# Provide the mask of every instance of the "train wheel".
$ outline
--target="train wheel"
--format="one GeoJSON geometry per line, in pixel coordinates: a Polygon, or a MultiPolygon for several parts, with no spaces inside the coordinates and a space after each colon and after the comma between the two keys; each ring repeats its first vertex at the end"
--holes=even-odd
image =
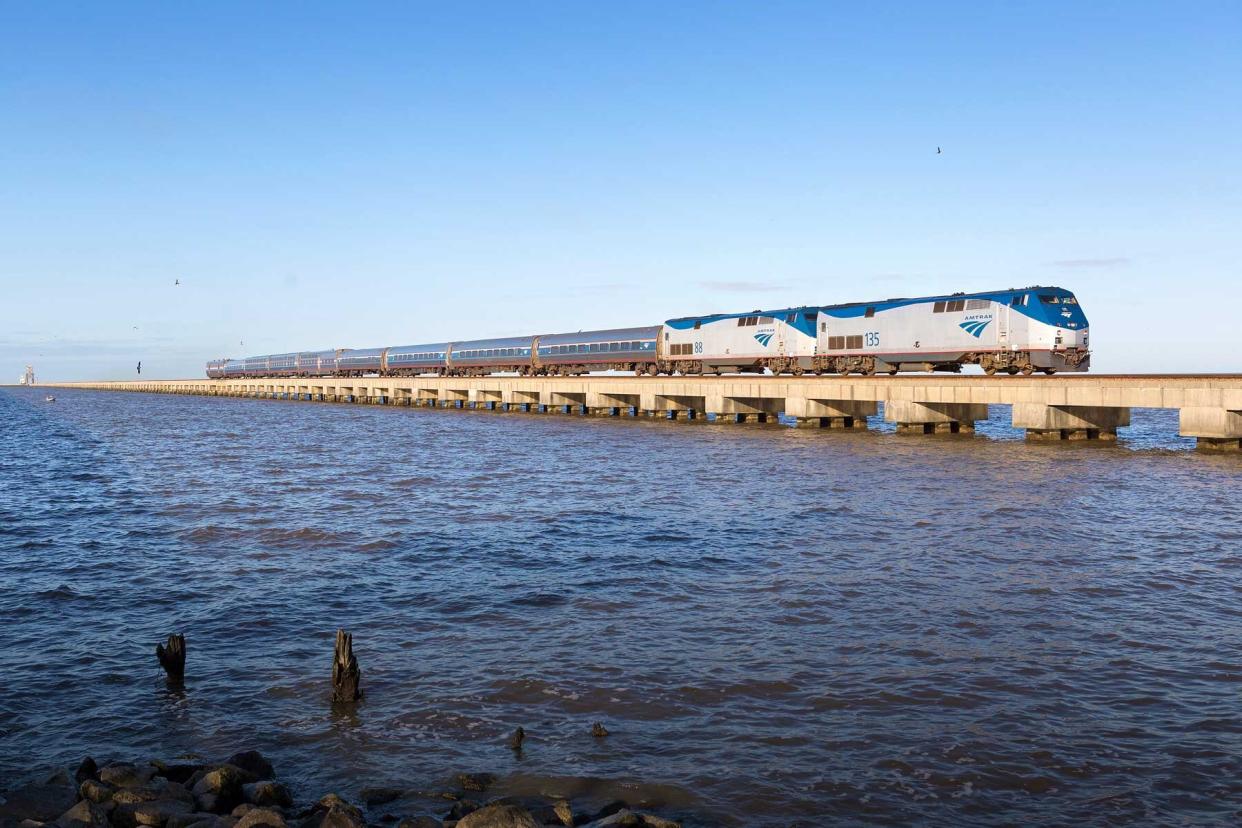
{"type": "Polygon", "coordinates": [[[899,371],[899,367],[893,367],[888,370],[888,374],[891,376],[897,375],[899,371]]]}
{"type": "Polygon", "coordinates": [[[1033,366],[1028,363],[1020,369],[1023,376],[1030,376],[1035,370],[1033,366]]]}
{"type": "Polygon", "coordinates": [[[795,377],[799,377],[803,375],[806,371],[800,365],[796,365],[792,368],[791,372],[795,377]]]}
{"type": "Polygon", "coordinates": [[[1056,373],[1057,369],[1053,368],[1047,368],[1043,369],[1043,374],[1050,376],[1056,373]]]}
{"type": "Polygon", "coordinates": [[[1010,367],[1006,369],[1006,373],[1011,376],[1017,375],[1019,369],[1016,367],[1010,367]]]}
{"type": "Polygon", "coordinates": [[[993,376],[997,373],[997,369],[995,365],[989,363],[984,369],[984,373],[989,376],[993,376]]]}

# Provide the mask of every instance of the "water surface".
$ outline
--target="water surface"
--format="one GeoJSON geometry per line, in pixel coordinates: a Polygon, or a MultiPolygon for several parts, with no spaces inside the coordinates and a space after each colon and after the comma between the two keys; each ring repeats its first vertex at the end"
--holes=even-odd
{"type": "Polygon", "coordinates": [[[1242,457],[1198,454],[1176,435],[1176,412],[1137,411],[1117,446],[1024,444],[1001,406],[975,436],[934,437],[560,417],[73,391],[46,405],[39,390],[0,389],[0,781],[26,779],[37,766],[106,758],[264,750],[302,797],[374,784],[433,785],[457,770],[488,770],[537,787],[551,777],[617,780],[695,825],[946,824],[1217,824],[1242,816],[1242,457]],[[367,696],[352,714],[332,710],[326,695],[335,628],[352,630],[367,696]],[[169,692],[150,650],[172,630],[189,639],[187,691],[169,692]],[[517,724],[530,734],[520,758],[504,746],[517,724]],[[597,719],[613,732],[605,741],[588,736],[597,719]]]}

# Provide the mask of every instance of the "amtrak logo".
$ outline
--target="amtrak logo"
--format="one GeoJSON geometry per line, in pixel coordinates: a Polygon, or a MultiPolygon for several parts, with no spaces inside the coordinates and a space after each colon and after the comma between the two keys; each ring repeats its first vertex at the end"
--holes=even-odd
{"type": "Polygon", "coordinates": [[[990,319],[974,320],[959,323],[959,327],[976,338],[980,338],[983,331],[990,323],[992,320],[990,319]]]}
{"type": "Polygon", "coordinates": [[[774,334],[769,332],[770,333],[762,333],[754,335],[754,337],[763,347],[767,347],[774,334]]]}

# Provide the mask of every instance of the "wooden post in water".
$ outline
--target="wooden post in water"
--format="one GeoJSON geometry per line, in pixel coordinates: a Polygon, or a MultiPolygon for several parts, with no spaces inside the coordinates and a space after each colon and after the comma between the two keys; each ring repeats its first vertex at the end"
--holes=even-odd
{"type": "Polygon", "coordinates": [[[170,634],[165,645],[156,644],[156,655],[168,678],[169,683],[179,685],[184,683],[186,648],[184,635],[178,634],[170,634]]]}
{"type": "Polygon", "coordinates": [[[333,687],[333,702],[351,703],[360,699],[362,695],[360,688],[360,670],[352,649],[352,635],[339,628],[336,636],[332,677],[333,687]]]}

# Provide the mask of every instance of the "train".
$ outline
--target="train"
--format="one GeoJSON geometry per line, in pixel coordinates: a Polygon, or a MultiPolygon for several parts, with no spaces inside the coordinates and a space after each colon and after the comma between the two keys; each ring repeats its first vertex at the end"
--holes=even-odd
{"type": "Polygon", "coordinates": [[[1074,293],[1054,285],[995,291],[679,317],[654,326],[371,348],[312,351],[208,361],[207,376],[215,379],[258,377],[467,376],[513,373],[523,376],[575,376],[597,371],[620,371],[643,375],[714,375],[736,373],[871,375],[905,371],[960,372],[965,365],[978,365],[986,375],[1083,372],[1090,369],[1089,324],[1074,293]]]}

